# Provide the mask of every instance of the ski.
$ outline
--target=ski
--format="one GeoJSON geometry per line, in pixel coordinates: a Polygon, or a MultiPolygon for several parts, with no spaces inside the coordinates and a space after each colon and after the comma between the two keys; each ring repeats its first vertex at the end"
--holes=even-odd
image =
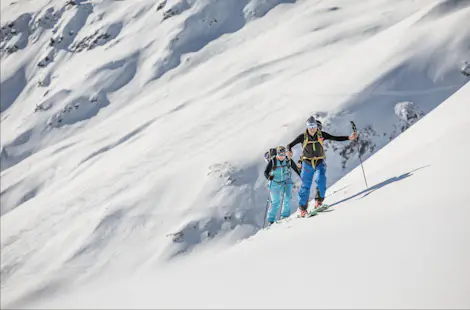
{"type": "Polygon", "coordinates": [[[306,218],[312,217],[316,215],[321,212],[326,211],[330,206],[326,204],[322,204],[321,206],[309,212],[306,217],[308,217],[306,218]]]}

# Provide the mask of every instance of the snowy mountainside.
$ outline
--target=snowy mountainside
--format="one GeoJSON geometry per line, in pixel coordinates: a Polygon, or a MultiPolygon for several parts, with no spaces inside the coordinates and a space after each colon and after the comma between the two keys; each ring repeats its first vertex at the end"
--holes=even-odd
{"type": "Polygon", "coordinates": [[[470,228],[467,222],[470,211],[468,204],[470,197],[466,180],[470,169],[464,165],[469,149],[468,144],[462,142],[470,129],[468,99],[470,95],[470,84],[467,84],[409,130],[376,153],[365,164],[370,188],[365,188],[361,167],[357,167],[329,189],[331,207],[329,211],[307,219],[291,218],[268,228],[226,250],[220,251],[213,248],[190,259],[161,268],[149,266],[134,270],[118,270],[114,273],[105,274],[89,285],[73,287],[59,295],[26,306],[58,309],[70,307],[131,308],[280,308],[347,308],[424,308],[461,309],[470,304],[469,288],[470,228]],[[444,153],[436,149],[436,139],[440,141],[440,147],[454,152],[444,153]],[[442,124],[440,130],[435,129],[436,122],[442,124]]]}
{"type": "MultiPolygon", "coordinates": [[[[66,284],[89,280],[115,266],[160,265],[199,248],[223,247],[254,234],[261,226],[267,196],[266,183],[261,173],[264,168],[263,154],[270,147],[289,142],[304,129],[304,120],[311,114],[317,115],[331,134],[350,134],[349,120],[355,121],[361,132],[361,154],[365,160],[468,82],[459,70],[469,54],[470,29],[466,27],[470,12],[468,1],[348,1],[219,1],[213,0],[147,1],[26,1],[1,1],[1,247],[2,303],[31,298],[66,284]]],[[[330,143],[328,151],[328,178],[330,186],[359,164],[355,146],[348,143],[330,143]]]]}

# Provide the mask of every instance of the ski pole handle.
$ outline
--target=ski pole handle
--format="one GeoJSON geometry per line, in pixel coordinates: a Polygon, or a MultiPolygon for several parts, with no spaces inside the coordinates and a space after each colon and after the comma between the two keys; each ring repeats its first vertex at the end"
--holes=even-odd
{"type": "Polygon", "coordinates": [[[352,126],[353,131],[357,133],[357,129],[355,123],[352,121],[350,121],[352,126]]]}

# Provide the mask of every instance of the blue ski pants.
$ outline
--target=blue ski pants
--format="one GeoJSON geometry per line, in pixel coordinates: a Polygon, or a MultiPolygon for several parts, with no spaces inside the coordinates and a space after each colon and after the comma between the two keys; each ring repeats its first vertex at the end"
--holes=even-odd
{"type": "Polygon", "coordinates": [[[302,161],[302,165],[301,176],[302,184],[298,194],[299,205],[303,206],[307,206],[310,194],[311,186],[315,174],[315,180],[316,186],[319,189],[320,197],[324,198],[326,190],[326,165],[324,162],[316,166],[315,168],[303,162],[302,161]]]}
{"type": "Polygon", "coordinates": [[[290,179],[283,182],[271,182],[269,186],[271,201],[271,205],[268,214],[268,218],[267,218],[269,222],[273,222],[276,220],[276,216],[280,208],[281,200],[283,201],[283,204],[281,212],[281,217],[286,217],[290,216],[291,210],[290,206],[291,202],[293,184],[290,179]]]}

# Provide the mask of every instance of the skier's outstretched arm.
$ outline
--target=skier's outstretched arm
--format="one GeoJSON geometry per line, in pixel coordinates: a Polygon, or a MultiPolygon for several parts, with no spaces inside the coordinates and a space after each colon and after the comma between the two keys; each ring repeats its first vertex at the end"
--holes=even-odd
{"type": "Polygon", "coordinates": [[[270,173],[272,169],[272,162],[274,161],[270,160],[267,165],[264,172],[264,177],[265,175],[266,179],[270,180],[271,178],[270,173]]]}
{"type": "Polygon", "coordinates": [[[325,140],[342,141],[353,140],[356,138],[356,134],[354,133],[350,136],[335,136],[328,133],[322,131],[322,135],[325,140]]]}
{"type": "Polygon", "coordinates": [[[286,147],[288,151],[291,151],[292,147],[293,147],[298,144],[302,142],[304,137],[304,134],[303,133],[301,134],[294,139],[293,141],[288,144],[287,145],[286,147]]]}

